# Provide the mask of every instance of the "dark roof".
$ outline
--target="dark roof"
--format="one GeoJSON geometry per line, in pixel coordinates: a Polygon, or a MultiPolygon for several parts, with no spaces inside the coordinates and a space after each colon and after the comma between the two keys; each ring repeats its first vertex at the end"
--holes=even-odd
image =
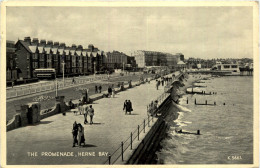
{"type": "Polygon", "coordinates": [[[32,52],[29,48],[29,44],[30,46],[29,42],[21,41],[23,40],[18,40],[17,44],[18,43],[20,42],[28,52],[32,53],[32,52]]]}

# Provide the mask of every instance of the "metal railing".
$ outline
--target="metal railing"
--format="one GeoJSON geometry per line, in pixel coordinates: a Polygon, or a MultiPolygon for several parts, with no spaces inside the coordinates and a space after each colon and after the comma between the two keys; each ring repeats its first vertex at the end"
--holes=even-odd
{"type": "Polygon", "coordinates": [[[124,160],[124,153],[129,147],[131,151],[132,149],[133,151],[133,142],[137,139],[139,142],[140,140],[140,135],[142,132],[145,133],[147,131],[146,128],[151,126],[150,122],[154,123],[153,116],[149,116],[145,119],[144,119],[142,123],[138,125],[136,129],[132,132],[131,132],[129,137],[124,141],[122,141],[118,148],[111,154],[109,154],[108,158],[106,160],[103,164],[114,164],[120,157],[123,162],[124,160]]]}
{"type": "MultiPolygon", "coordinates": [[[[16,88],[8,89],[6,93],[6,97],[7,99],[16,97],[28,95],[42,92],[47,91],[55,90],[55,84],[56,86],[55,80],[52,84],[52,82],[37,84],[30,85],[25,87],[16,88]]],[[[107,79],[107,76],[97,76],[95,77],[89,78],[75,79],[75,80],[74,84],[71,79],[69,80],[66,79],[64,84],[63,85],[63,81],[58,81],[58,87],[59,89],[71,86],[75,86],[92,82],[93,81],[102,80],[107,79]]]]}
{"type": "MultiPolygon", "coordinates": [[[[122,161],[126,161],[124,159],[124,153],[129,147],[131,151],[132,149],[133,151],[133,143],[137,138],[137,141],[140,141],[140,135],[142,132],[145,133],[147,131],[146,128],[152,126],[151,121],[153,124],[154,120],[153,115],[148,114],[148,117],[144,119],[142,123],[138,125],[136,129],[130,133],[130,136],[124,141],[122,141],[118,148],[111,154],[110,154],[103,164],[114,164],[120,157],[122,161]]],[[[163,94],[159,96],[156,100],[158,101],[158,107],[163,103],[170,94],[168,93],[163,93],[163,94]]],[[[155,113],[159,112],[158,109],[153,109],[157,112],[155,113]]]]}

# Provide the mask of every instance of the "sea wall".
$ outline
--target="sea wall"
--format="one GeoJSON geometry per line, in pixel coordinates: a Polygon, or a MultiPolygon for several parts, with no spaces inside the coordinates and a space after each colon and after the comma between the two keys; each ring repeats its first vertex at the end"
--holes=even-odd
{"type": "Polygon", "coordinates": [[[159,146],[162,139],[165,137],[166,133],[168,127],[166,122],[165,121],[163,116],[165,116],[164,112],[166,112],[165,110],[171,101],[171,97],[169,96],[168,96],[159,108],[159,111],[161,111],[161,115],[162,114],[154,124],[146,135],[137,147],[133,152],[131,156],[128,159],[126,163],[127,164],[152,164],[155,159],[156,155],[155,153],[159,146]]]}
{"type": "Polygon", "coordinates": [[[144,138],[133,152],[131,156],[127,160],[126,164],[153,164],[155,160],[156,156],[156,154],[155,154],[158,149],[160,145],[161,140],[166,136],[166,133],[169,127],[168,126],[167,122],[165,120],[165,116],[166,118],[169,112],[169,110],[168,109],[172,100],[180,98],[177,92],[178,88],[183,86],[184,75],[185,74],[181,73],[172,81],[169,93],[171,93],[165,100],[158,108],[158,114],[160,114],[157,121],[154,124],[144,138]]]}

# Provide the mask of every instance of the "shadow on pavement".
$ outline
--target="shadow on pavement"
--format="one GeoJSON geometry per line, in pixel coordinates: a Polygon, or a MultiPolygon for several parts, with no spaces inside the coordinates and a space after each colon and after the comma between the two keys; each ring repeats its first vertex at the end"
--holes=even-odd
{"type": "Polygon", "coordinates": [[[48,124],[54,122],[52,121],[39,121],[41,122],[31,125],[33,124],[27,125],[30,126],[36,126],[42,124],[48,124]]]}
{"type": "Polygon", "coordinates": [[[92,147],[98,147],[96,145],[88,144],[84,144],[86,145],[82,145],[79,147],[85,147],[83,148],[92,147]]]}

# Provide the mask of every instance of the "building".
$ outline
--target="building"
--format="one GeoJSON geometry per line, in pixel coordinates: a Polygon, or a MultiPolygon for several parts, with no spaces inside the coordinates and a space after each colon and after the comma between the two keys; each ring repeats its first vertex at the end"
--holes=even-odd
{"type": "Polygon", "coordinates": [[[7,39],[6,44],[6,80],[9,81],[13,81],[18,79],[16,64],[15,46],[15,42],[13,41],[8,41],[7,39]]]}
{"type": "Polygon", "coordinates": [[[125,53],[117,51],[112,51],[114,52],[110,52],[104,53],[104,57],[103,55],[104,60],[103,61],[106,69],[110,70],[113,69],[121,69],[125,68],[125,65],[128,64],[128,60],[127,62],[128,57],[125,53]]]}
{"type": "MultiPolygon", "coordinates": [[[[16,48],[15,55],[17,55],[16,63],[20,73],[20,77],[25,78],[32,78],[36,77],[33,70],[40,68],[54,68],[57,76],[61,76],[63,73],[63,65],[64,67],[64,72],[66,76],[77,75],[81,75],[93,73],[102,70],[103,64],[103,52],[100,52],[98,48],[94,47],[94,45],[90,44],[87,49],[84,49],[82,45],[77,46],[73,43],[71,47],[65,45],[65,43],[54,42],[43,39],[39,42],[38,38],[33,38],[33,40],[29,37],[25,37],[24,40],[18,40],[14,48],[16,48]]],[[[7,63],[10,70],[10,63],[7,63]]]]}
{"type": "Polygon", "coordinates": [[[172,55],[167,53],[160,52],[154,51],[149,51],[139,50],[135,52],[134,51],[134,55],[138,68],[143,68],[149,66],[172,66],[177,63],[175,56],[172,55]]]}

